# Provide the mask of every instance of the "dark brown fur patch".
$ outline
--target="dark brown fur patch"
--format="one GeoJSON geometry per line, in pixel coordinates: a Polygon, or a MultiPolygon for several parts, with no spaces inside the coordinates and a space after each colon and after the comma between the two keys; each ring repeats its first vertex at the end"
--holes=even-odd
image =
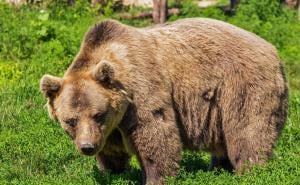
{"type": "Polygon", "coordinates": [[[88,98],[87,100],[87,95],[83,94],[85,93],[80,92],[80,90],[78,89],[74,89],[73,97],[72,99],[71,106],[74,108],[76,108],[85,109],[87,106],[88,108],[89,102],[88,98]]]}
{"type": "Polygon", "coordinates": [[[90,65],[89,60],[85,53],[83,52],[84,53],[75,59],[75,60],[70,67],[70,69],[68,70],[75,72],[75,71],[79,71],[86,67],[88,67],[90,65]]]}
{"type": "Polygon", "coordinates": [[[109,20],[97,24],[92,28],[89,30],[85,37],[85,43],[86,43],[92,48],[94,48],[105,42],[112,40],[115,36],[120,34],[124,30],[120,24],[114,21],[109,20]]]}
{"type": "Polygon", "coordinates": [[[160,109],[153,110],[152,113],[156,119],[161,120],[165,120],[165,115],[164,114],[165,110],[162,108],[158,108],[160,109]]]}

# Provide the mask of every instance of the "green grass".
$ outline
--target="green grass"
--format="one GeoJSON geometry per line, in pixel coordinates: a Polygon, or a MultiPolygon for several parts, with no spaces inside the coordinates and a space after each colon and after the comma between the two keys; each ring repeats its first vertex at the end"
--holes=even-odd
{"type": "MultiPolygon", "coordinates": [[[[120,175],[114,175],[107,173],[98,173],[95,158],[80,156],[71,141],[58,124],[50,120],[44,106],[46,102],[39,91],[39,80],[43,74],[48,73],[61,76],[69,65],[78,50],[85,31],[94,23],[102,19],[106,15],[96,16],[99,9],[88,8],[86,1],[79,1],[74,8],[68,8],[63,5],[50,4],[47,8],[37,7],[23,7],[16,10],[0,3],[0,184],[139,184],[141,180],[141,171],[137,161],[134,157],[131,162],[132,169],[120,175]]],[[[250,0],[241,4],[234,16],[230,17],[226,16],[218,9],[213,7],[201,10],[188,1],[183,1],[180,15],[171,17],[170,21],[186,17],[211,17],[229,22],[256,33],[276,46],[284,62],[290,86],[290,99],[289,116],[272,158],[265,166],[256,167],[251,171],[241,175],[236,175],[223,171],[207,171],[209,160],[209,155],[201,152],[195,153],[188,152],[184,153],[180,172],[177,177],[168,179],[169,184],[288,184],[300,184],[300,29],[300,23],[296,18],[296,12],[282,7],[276,2],[269,0],[250,0]]],[[[125,23],[136,26],[144,26],[152,23],[148,18],[144,20],[120,20],[125,23]]],[[[111,10],[106,10],[113,17],[118,17],[116,13],[111,14],[111,10]]],[[[133,8],[132,12],[137,12],[133,8]]]]}

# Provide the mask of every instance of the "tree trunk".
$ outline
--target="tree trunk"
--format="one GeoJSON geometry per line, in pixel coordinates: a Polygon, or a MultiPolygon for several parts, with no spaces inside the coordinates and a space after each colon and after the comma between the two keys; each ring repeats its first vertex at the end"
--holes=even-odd
{"type": "Polygon", "coordinates": [[[300,21],[300,0],[298,0],[298,18],[300,21]]]}
{"type": "Polygon", "coordinates": [[[286,2],[284,3],[290,7],[297,7],[297,5],[299,1],[300,0],[287,0],[283,1],[286,2]]]}
{"type": "Polygon", "coordinates": [[[152,15],[154,23],[156,23],[156,24],[160,22],[160,0],[153,0],[153,11],[152,15]]]}
{"type": "Polygon", "coordinates": [[[22,5],[22,4],[26,4],[26,0],[6,0],[6,2],[13,5],[18,7],[22,5]]]}
{"type": "Polygon", "coordinates": [[[75,0],[67,0],[68,5],[71,6],[75,4],[75,0]]]}
{"type": "Polygon", "coordinates": [[[236,7],[239,2],[239,0],[230,0],[230,8],[231,10],[235,8],[236,8],[236,7]]]}
{"type": "Polygon", "coordinates": [[[91,0],[91,2],[92,6],[96,6],[98,4],[104,4],[105,2],[105,0],[91,0]]]}
{"type": "Polygon", "coordinates": [[[167,4],[167,0],[153,0],[153,11],[152,15],[154,23],[164,23],[166,21],[168,13],[167,4]]]}
{"type": "Polygon", "coordinates": [[[300,0],[282,0],[282,2],[286,4],[288,6],[292,8],[294,8],[298,9],[298,18],[300,21],[300,0]]]}
{"type": "Polygon", "coordinates": [[[166,22],[167,17],[168,15],[167,0],[159,0],[161,1],[160,10],[160,23],[162,23],[166,22]]]}

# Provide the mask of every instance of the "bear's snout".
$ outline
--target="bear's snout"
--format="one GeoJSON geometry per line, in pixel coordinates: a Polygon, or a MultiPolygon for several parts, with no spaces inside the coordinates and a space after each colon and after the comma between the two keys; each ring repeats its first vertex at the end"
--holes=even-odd
{"type": "Polygon", "coordinates": [[[95,154],[96,152],[96,148],[92,143],[88,142],[84,142],[80,144],[80,148],[81,152],[85,155],[89,155],[90,156],[95,154]]]}

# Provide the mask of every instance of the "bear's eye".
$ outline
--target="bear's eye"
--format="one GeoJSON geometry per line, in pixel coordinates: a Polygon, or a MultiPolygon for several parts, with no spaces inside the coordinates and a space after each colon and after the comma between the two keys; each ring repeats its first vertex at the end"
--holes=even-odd
{"type": "Polygon", "coordinates": [[[106,113],[98,113],[94,115],[93,118],[94,119],[96,123],[100,124],[104,124],[105,122],[106,113]]]}
{"type": "Polygon", "coordinates": [[[77,124],[78,120],[75,118],[70,118],[72,119],[68,119],[64,121],[66,124],[72,127],[75,127],[77,124]]]}

